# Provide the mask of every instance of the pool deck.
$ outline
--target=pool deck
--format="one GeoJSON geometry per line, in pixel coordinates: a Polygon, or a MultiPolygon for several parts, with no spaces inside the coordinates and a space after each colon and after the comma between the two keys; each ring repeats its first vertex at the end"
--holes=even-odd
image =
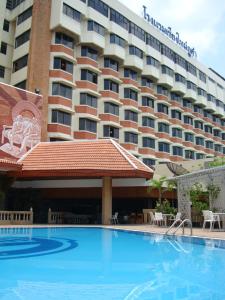
{"type": "MultiPolygon", "coordinates": [[[[83,224],[77,225],[67,225],[55,224],[51,225],[47,224],[43,224],[37,225],[39,224],[35,224],[33,225],[0,225],[0,228],[28,228],[59,227],[97,227],[114,229],[125,230],[143,232],[153,233],[160,234],[165,234],[168,228],[169,227],[163,227],[154,225],[144,224],[140,225],[136,224],[128,225],[110,225],[106,226],[102,225],[81,225],[83,224]]],[[[225,240],[225,231],[216,231],[218,230],[211,231],[208,229],[203,230],[200,228],[193,228],[193,232],[192,236],[194,236],[204,238],[216,239],[225,240]]],[[[189,228],[185,228],[184,236],[189,236],[190,234],[190,230],[189,228]]],[[[178,235],[183,235],[181,229],[175,234],[178,235]]],[[[0,234],[1,236],[1,231],[0,234]]]]}

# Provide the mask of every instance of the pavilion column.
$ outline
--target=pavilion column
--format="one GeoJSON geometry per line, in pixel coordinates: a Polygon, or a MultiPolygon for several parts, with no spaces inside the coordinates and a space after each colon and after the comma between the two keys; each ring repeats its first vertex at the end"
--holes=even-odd
{"type": "Polygon", "coordinates": [[[107,225],[109,225],[112,214],[112,178],[110,177],[103,177],[102,180],[102,219],[102,224],[107,225]]]}

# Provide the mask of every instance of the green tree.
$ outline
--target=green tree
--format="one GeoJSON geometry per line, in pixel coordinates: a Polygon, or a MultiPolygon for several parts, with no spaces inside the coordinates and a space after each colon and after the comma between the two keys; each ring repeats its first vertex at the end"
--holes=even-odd
{"type": "Polygon", "coordinates": [[[158,179],[159,180],[155,179],[150,180],[150,184],[149,191],[153,190],[154,189],[158,190],[158,202],[160,206],[162,203],[162,199],[163,193],[165,193],[167,191],[172,191],[175,187],[176,186],[175,181],[168,180],[166,176],[163,176],[158,179]]]}

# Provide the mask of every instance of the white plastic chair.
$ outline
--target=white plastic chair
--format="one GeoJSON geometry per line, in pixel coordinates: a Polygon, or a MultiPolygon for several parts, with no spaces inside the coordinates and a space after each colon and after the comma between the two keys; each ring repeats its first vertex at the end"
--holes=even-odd
{"type": "Polygon", "coordinates": [[[164,222],[164,220],[163,216],[161,212],[156,212],[155,214],[155,218],[154,223],[158,225],[162,225],[162,222],[164,222]]]}
{"type": "Polygon", "coordinates": [[[210,232],[214,227],[215,222],[218,222],[219,229],[221,228],[220,225],[220,220],[219,215],[214,215],[212,211],[206,210],[201,212],[203,212],[204,221],[203,224],[203,228],[201,229],[205,229],[205,228],[207,221],[210,225],[210,232]]]}
{"type": "Polygon", "coordinates": [[[118,224],[118,212],[114,212],[116,213],[113,215],[112,214],[111,223],[114,224],[118,224]]]}
{"type": "Polygon", "coordinates": [[[155,221],[155,217],[152,211],[150,211],[149,214],[149,222],[152,226],[153,225],[155,221]]]}
{"type": "Polygon", "coordinates": [[[177,212],[176,216],[173,217],[168,220],[170,221],[176,221],[181,220],[181,212],[177,212]]]}

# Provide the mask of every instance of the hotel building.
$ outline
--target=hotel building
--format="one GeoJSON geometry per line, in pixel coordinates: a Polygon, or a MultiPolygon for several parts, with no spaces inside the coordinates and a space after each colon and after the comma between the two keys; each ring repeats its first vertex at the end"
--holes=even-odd
{"type": "Polygon", "coordinates": [[[57,141],[79,139],[114,138],[125,148],[148,165],[169,161],[180,161],[186,159],[201,159],[206,157],[221,156],[225,154],[225,81],[223,77],[200,63],[192,56],[154,26],[147,22],[146,18],[138,16],[116,0],[54,0],[0,0],[0,81],[26,90],[40,92],[43,96],[43,112],[42,141],[57,141]]]}

